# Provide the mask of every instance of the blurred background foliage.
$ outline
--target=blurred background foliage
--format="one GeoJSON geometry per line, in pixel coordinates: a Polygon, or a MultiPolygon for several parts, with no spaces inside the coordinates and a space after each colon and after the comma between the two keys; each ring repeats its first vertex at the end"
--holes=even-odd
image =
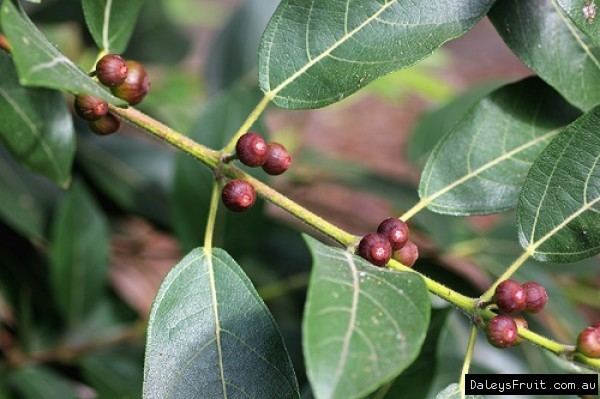
{"type": "MultiPolygon", "coordinates": [[[[67,192],[20,167],[0,146],[0,398],[139,398],[141,394],[145,322],[153,297],[164,275],[189,249],[201,245],[211,180],[210,172],[194,160],[146,137],[129,126],[116,136],[101,139],[89,133],[86,126],[75,119],[78,140],[73,184],[67,192]]],[[[305,206],[355,233],[372,230],[377,222],[414,204],[419,172],[436,141],[453,126],[475,102],[501,83],[530,74],[509,52],[486,20],[463,38],[448,44],[420,64],[385,77],[344,101],[324,110],[293,112],[271,109],[254,128],[292,149],[297,167],[272,184],[305,206]]],[[[147,0],[125,55],[148,64],[153,89],[141,109],[208,146],[221,147],[261,97],[256,85],[256,51],[262,31],[278,2],[274,0],[147,0]]],[[[220,212],[216,244],[224,248],[244,267],[278,321],[307,398],[311,396],[303,369],[300,328],[310,257],[299,233],[306,228],[277,209],[263,202],[244,215],[220,212]]],[[[414,219],[414,230],[423,254],[416,268],[466,294],[477,295],[520,253],[513,214],[458,219],[424,212],[414,219]]],[[[548,311],[529,320],[532,327],[571,343],[581,328],[600,315],[600,270],[596,257],[574,266],[529,264],[518,273],[521,280],[536,279],[552,291],[548,311]]],[[[456,379],[466,348],[467,324],[455,311],[438,302],[423,354],[398,380],[391,383],[386,398],[398,398],[397,392],[411,392],[411,398],[428,398],[456,379]]],[[[65,54],[86,69],[92,65],[96,52],[85,25],[78,0],[44,0],[41,5],[26,4],[34,21],[65,54]]],[[[475,353],[475,372],[534,372],[580,371],[528,345],[504,351],[493,351],[482,338],[475,353]]]]}

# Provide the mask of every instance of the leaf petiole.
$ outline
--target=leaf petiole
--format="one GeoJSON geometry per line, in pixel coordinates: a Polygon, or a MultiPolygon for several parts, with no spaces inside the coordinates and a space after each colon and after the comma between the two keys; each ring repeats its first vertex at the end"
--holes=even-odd
{"type": "Polygon", "coordinates": [[[467,346],[467,348],[459,382],[461,398],[464,399],[465,397],[465,378],[466,374],[468,374],[473,355],[475,345],[477,337],[477,325],[472,326],[467,346]]]}
{"type": "Polygon", "coordinates": [[[204,241],[204,249],[208,257],[212,256],[212,252],[213,238],[215,225],[218,209],[219,203],[220,183],[220,179],[215,179],[213,183],[209,212],[206,227],[204,241]]]}

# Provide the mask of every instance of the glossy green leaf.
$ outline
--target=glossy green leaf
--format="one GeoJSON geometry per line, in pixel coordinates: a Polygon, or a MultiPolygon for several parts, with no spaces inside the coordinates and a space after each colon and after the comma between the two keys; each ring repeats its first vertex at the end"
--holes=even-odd
{"type": "Polygon", "coordinates": [[[326,246],[311,238],[305,237],[313,255],[313,269],[308,291],[303,324],[303,344],[308,377],[317,399],[332,398],[348,399],[364,397],[382,384],[396,377],[412,363],[419,353],[425,338],[430,316],[430,304],[428,291],[423,281],[418,275],[408,272],[395,272],[382,268],[378,268],[344,250],[326,246]]]}
{"type": "Polygon", "coordinates": [[[57,50],[35,26],[21,7],[12,0],[5,0],[2,4],[0,21],[4,32],[12,45],[12,52],[19,75],[20,84],[27,86],[34,86],[51,88],[76,94],[89,94],[103,99],[115,105],[126,105],[123,101],[115,97],[96,83],[82,70],[57,50]]]}
{"type": "Polygon", "coordinates": [[[497,30],[506,43],[521,60],[573,104],[586,111],[600,103],[600,49],[591,43],[588,37],[576,27],[570,19],[563,14],[555,0],[507,0],[497,2],[490,13],[490,17],[497,30]]]}
{"type": "Polygon", "coordinates": [[[11,373],[8,377],[9,384],[17,391],[18,391],[23,399],[47,399],[51,398],[70,399],[76,399],[79,397],[73,384],[68,381],[64,377],[48,368],[41,366],[29,366],[17,370],[11,373]]]}
{"type": "Polygon", "coordinates": [[[574,122],[549,145],[535,161],[527,177],[519,200],[518,215],[519,238],[522,246],[530,251],[534,258],[542,261],[561,262],[573,262],[600,253],[600,185],[600,107],[597,107],[574,122]]]}
{"type": "Polygon", "coordinates": [[[498,83],[490,83],[472,88],[451,100],[440,107],[427,112],[420,117],[410,137],[408,144],[408,156],[412,163],[418,166],[424,166],[430,153],[436,145],[466,114],[471,108],[492,91],[501,85],[498,83]]]}
{"type": "Polygon", "coordinates": [[[81,183],[76,182],[57,211],[54,219],[52,241],[50,257],[51,263],[50,274],[52,287],[55,299],[65,319],[71,324],[79,323],[93,307],[101,295],[106,278],[108,255],[108,228],[105,218],[93,199],[81,183]]]}
{"type": "Polygon", "coordinates": [[[530,78],[500,88],[479,102],[440,142],[433,151],[423,172],[418,193],[430,210],[440,213],[455,215],[485,214],[504,211],[516,207],[521,187],[533,160],[553,138],[559,134],[562,128],[575,119],[578,113],[556,92],[537,78],[530,78]]]}
{"type": "Polygon", "coordinates": [[[18,161],[33,171],[46,176],[61,186],[66,187],[71,181],[71,168],[74,156],[75,144],[73,125],[70,113],[60,93],[52,90],[31,88],[25,88],[19,84],[18,77],[11,58],[4,52],[0,52],[0,113],[0,140],[18,161]]]}
{"type": "Polygon", "coordinates": [[[168,148],[152,142],[131,136],[115,135],[108,137],[100,137],[90,134],[81,136],[78,146],[78,158],[83,168],[100,190],[121,207],[126,210],[143,216],[162,225],[169,225],[168,204],[168,192],[170,188],[174,167],[174,153],[168,148]]]}
{"type": "Polygon", "coordinates": [[[597,0],[556,0],[556,2],[564,12],[577,27],[580,30],[590,37],[596,45],[600,44],[600,26],[598,22],[599,13],[597,0]]]}
{"type": "Polygon", "coordinates": [[[126,47],[133,31],[140,9],[143,4],[144,0],[82,0],[82,6],[86,22],[91,34],[99,48],[109,53],[121,53],[126,47]]]}
{"type": "Polygon", "coordinates": [[[459,385],[457,383],[453,383],[447,387],[436,396],[436,399],[483,399],[483,396],[479,395],[470,395],[462,396],[459,385]]]}
{"type": "Polygon", "coordinates": [[[225,251],[215,248],[210,256],[200,247],[192,251],[171,271],[163,282],[157,295],[150,316],[147,338],[143,393],[145,399],[184,398],[200,397],[213,398],[241,397],[274,398],[298,398],[299,394],[294,372],[287,352],[274,320],[249,280],[238,265],[225,251]]]}
{"type": "MultiPolygon", "coordinates": [[[[213,176],[212,172],[186,154],[180,153],[176,157],[173,197],[171,212],[175,231],[181,241],[184,248],[188,250],[197,246],[202,241],[209,205],[213,176]]],[[[210,102],[202,112],[195,127],[189,136],[193,139],[211,148],[220,148],[224,146],[246,117],[260,99],[260,93],[257,89],[240,86],[235,86],[210,102]]],[[[227,220],[236,220],[235,230],[243,230],[242,226],[253,222],[249,216],[262,212],[261,207],[254,206],[242,219],[231,213],[224,212],[220,215],[227,220]]],[[[260,121],[253,128],[264,135],[265,130],[260,121]]]]}
{"type": "Polygon", "coordinates": [[[444,43],[465,33],[487,12],[493,1],[489,0],[442,0],[434,4],[425,2],[368,0],[353,3],[349,0],[283,0],[265,30],[259,52],[259,77],[261,90],[274,97],[275,104],[287,108],[317,108],[339,101],[379,77],[400,68],[411,65],[427,56],[444,43]]]}

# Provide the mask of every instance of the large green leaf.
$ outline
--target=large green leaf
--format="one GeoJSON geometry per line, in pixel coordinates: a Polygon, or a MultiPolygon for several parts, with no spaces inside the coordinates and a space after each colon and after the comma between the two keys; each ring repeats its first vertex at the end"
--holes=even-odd
{"type": "Polygon", "coordinates": [[[555,0],[504,0],[497,2],[490,13],[490,17],[499,33],[507,44],[520,59],[543,79],[555,88],[573,104],[582,109],[587,110],[600,103],[600,49],[591,43],[588,37],[576,27],[570,19],[562,13],[555,0]]]}
{"type": "Polygon", "coordinates": [[[108,254],[108,232],[107,223],[103,215],[93,199],[81,183],[76,182],[57,211],[54,222],[51,251],[50,255],[51,263],[50,276],[55,299],[65,319],[72,324],[80,322],[93,307],[101,295],[106,277],[108,254]]]}
{"type": "Polygon", "coordinates": [[[275,104],[287,108],[317,108],[339,101],[379,77],[400,68],[408,66],[425,57],[445,42],[463,34],[485,15],[493,0],[443,0],[432,3],[403,0],[365,0],[358,2],[347,0],[283,0],[265,30],[259,52],[259,78],[262,91],[274,97],[275,104]]]}
{"type": "Polygon", "coordinates": [[[520,190],[528,170],[535,158],[559,131],[579,114],[556,92],[537,78],[529,78],[519,82],[502,87],[480,101],[440,142],[433,151],[423,172],[419,188],[419,194],[430,210],[440,213],[458,215],[486,214],[508,210],[516,206],[520,190]]]}
{"type": "Polygon", "coordinates": [[[518,213],[519,238],[523,247],[530,251],[534,258],[542,261],[563,262],[572,262],[600,253],[600,107],[597,107],[575,121],[544,150],[533,164],[525,182],[519,201],[518,213]]]}
{"type": "Polygon", "coordinates": [[[31,170],[46,176],[65,188],[70,183],[72,162],[74,157],[75,145],[73,126],[71,116],[60,93],[52,90],[29,88],[25,88],[19,84],[18,77],[10,56],[0,51],[0,112],[0,140],[9,150],[16,159],[31,170]]]}
{"type": "Polygon", "coordinates": [[[429,294],[423,281],[418,275],[408,272],[395,272],[382,268],[378,268],[342,249],[328,247],[307,236],[307,242],[313,255],[313,269],[310,281],[303,323],[303,342],[307,372],[315,396],[319,399],[330,398],[350,399],[364,397],[382,384],[394,378],[409,366],[418,355],[425,338],[430,316],[429,294]]]}
{"type": "Polygon", "coordinates": [[[5,0],[2,4],[0,22],[5,33],[12,45],[12,52],[19,75],[20,83],[26,86],[35,86],[52,88],[77,94],[89,94],[103,99],[115,105],[126,105],[123,101],[113,96],[96,83],[82,70],[57,50],[35,26],[21,7],[12,0],[5,0]]]}
{"type": "Polygon", "coordinates": [[[298,398],[299,394],[294,372],[282,339],[271,315],[254,288],[237,263],[224,251],[215,248],[210,256],[201,248],[192,251],[169,273],[158,292],[150,315],[147,341],[143,392],[145,399],[253,397],[260,398],[298,398]]]}
{"type": "Polygon", "coordinates": [[[134,28],[139,12],[144,0],[82,0],[82,4],[85,18],[88,27],[95,41],[99,48],[109,53],[120,53],[125,50],[134,28]]]}
{"type": "Polygon", "coordinates": [[[600,26],[597,20],[600,15],[599,15],[598,5],[595,0],[556,0],[557,3],[563,11],[579,29],[589,36],[596,45],[600,44],[600,26]]]}

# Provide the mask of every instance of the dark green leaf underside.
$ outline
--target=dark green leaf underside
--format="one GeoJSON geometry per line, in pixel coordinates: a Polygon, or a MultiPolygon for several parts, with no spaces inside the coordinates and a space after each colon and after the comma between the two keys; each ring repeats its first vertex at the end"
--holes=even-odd
{"type": "Polygon", "coordinates": [[[303,344],[308,376],[316,399],[333,398],[348,399],[364,397],[382,384],[394,378],[410,365],[418,355],[426,334],[430,316],[429,294],[422,279],[414,273],[399,273],[376,267],[342,249],[328,247],[311,238],[305,237],[313,255],[313,267],[303,321],[303,344]]]}
{"type": "Polygon", "coordinates": [[[294,372],[280,334],[271,315],[246,276],[232,258],[222,250],[214,249],[212,255],[207,255],[203,249],[194,249],[166,277],[158,293],[150,316],[147,341],[144,380],[144,399],[253,397],[260,398],[298,398],[299,394],[294,372]]]}
{"type": "Polygon", "coordinates": [[[596,107],[570,125],[541,153],[532,166],[520,196],[518,211],[519,236],[522,245],[530,250],[535,258],[542,261],[563,262],[572,262],[600,253],[600,107],[596,107]]]}
{"type": "Polygon", "coordinates": [[[461,120],[438,144],[433,151],[423,172],[419,188],[420,197],[428,203],[428,208],[439,213],[455,215],[485,214],[504,211],[516,207],[521,187],[533,160],[562,128],[576,118],[578,112],[550,87],[537,78],[529,78],[498,89],[480,101],[461,120]]]}

